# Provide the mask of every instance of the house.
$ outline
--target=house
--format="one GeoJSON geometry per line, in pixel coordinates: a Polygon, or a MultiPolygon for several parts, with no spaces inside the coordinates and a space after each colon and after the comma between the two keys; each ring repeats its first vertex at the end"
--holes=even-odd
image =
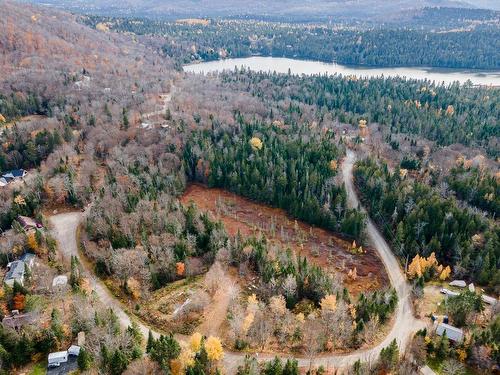
{"type": "Polygon", "coordinates": [[[4,283],[11,287],[13,286],[15,281],[24,286],[24,281],[25,269],[26,265],[30,270],[33,266],[36,258],[34,254],[29,253],[25,253],[20,259],[9,263],[7,266],[8,270],[6,274],[4,279],[4,283]]]}
{"type": "Polygon", "coordinates": [[[59,351],[61,352],[56,352],[48,354],[48,367],[57,367],[61,366],[62,363],[66,363],[68,360],[68,352],[66,351],[59,351]]]}
{"type": "Polygon", "coordinates": [[[12,288],[16,280],[19,284],[24,285],[25,263],[21,260],[18,260],[11,262],[7,265],[8,269],[3,282],[12,288]]]}
{"type": "Polygon", "coordinates": [[[48,354],[48,362],[47,375],[64,375],[72,373],[77,370],[78,366],[77,361],[80,351],[80,347],[76,345],[72,345],[65,351],[56,352],[48,354]]]}
{"type": "Polygon", "coordinates": [[[38,229],[43,228],[42,224],[38,222],[32,218],[25,216],[18,215],[17,220],[22,227],[26,231],[34,230],[38,229]]]}
{"type": "Polygon", "coordinates": [[[446,333],[447,338],[450,340],[457,343],[462,342],[464,337],[463,331],[460,329],[444,323],[441,323],[437,325],[436,332],[437,335],[442,336],[446,333]]]}
{"type": "Polygon", "coordinates": [[[18,180],[23,178],[27,175],[27,171],[23,169],[15,169],[17,170],[12,170],[8,172],[1,176],[9,183],[13,181],[18,180]]]}
{"type": "Polygon", "coordinates": [[[11,316],[6,316],[2,321],[2,325],[6,328],[10,328],[16,330],[18,330],[26,325],[32,324],[37,321],[36,316],[32,313],[19,314],[17,310],[14,310],[11,316]]]}
{"type": "Polygon", "coordinates": [[[449,283],[450,286],[453,286],[461,288],[465,288],[467,285],[465,281],[463,280],[454,280],[449,283]]]}
{"type": "Polygon", "coordinates": [[[36,258],[35,254],[31,253],[24,253],[20,258],[20,260],[24,262],[28,267],[31,270],[33,267],[35,263],[36,258]]]}

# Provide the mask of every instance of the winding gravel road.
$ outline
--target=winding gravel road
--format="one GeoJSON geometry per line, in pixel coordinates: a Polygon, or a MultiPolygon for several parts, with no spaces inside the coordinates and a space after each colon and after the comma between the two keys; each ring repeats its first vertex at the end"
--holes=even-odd
{"type": "MultiPolygon", "coordinates": [[[[368,219],[366,228],[369,241],[377,251],[385,266],[391,283],[397,292],[398,300],[393,326],[383,341],[373,348],[355,351],[344,355],[320,355],[313,359],[314,366],[322,365],[326,368],[344,369],[351,366],[358,360],[365,362],[375,362],[381,350],[392,342],[395,338],[401,350],[405,348],[414,332],[426,325],[414,317],[410,300],[410,288],[396,258],[387,243],[373,223],[371,219],[368,219]]],[[[74,212],[55,215],[50,218],[53,234],[58,242],[61,254],[67,262],[73,254],[79,258],[76,239],[77,228],[85,214],[81,212],[74,212]]],[[[113,309],[124,327],[131,325],[131,319],[125,311],[123,306],[110,292],[107,288],[93,273],[92,269],[87,267],[85,271],[99,299],[106,305],[113,309]]],[[[361,206],[353,184],[353,168],[357,155],[349,149],[342,165],[342,171],[348,197],[348,204],[352,207],[364,210],[361,206]]],[[[227,374],[235,373],[238,365],[242,363],[245,354],[234,352],[225,352],[223,363],[227,374]]],[[[302,356],[293,356],[298,360],[300,368],[310,366],[310,360],[302,356]]],[[[259,354],[257,360],[266,360],[274,358],[277,354],[259,354]]],[[[149,330],[147,326],[136,320],[142,332],[146,338],[149,330]]],[[[282,358],[291,358],[291,355],[277,355],[282,358]]],[[[153,331],[154,335],[158,337],[158,333],[153,331]]],[[[88,263],[82,262],[83,266],[88,263]]]]}

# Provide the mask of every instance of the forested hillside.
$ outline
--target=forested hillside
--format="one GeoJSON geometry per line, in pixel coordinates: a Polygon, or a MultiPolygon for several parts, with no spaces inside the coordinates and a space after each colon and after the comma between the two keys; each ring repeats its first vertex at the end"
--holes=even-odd
{"type": "Polygon", "coordinates": [[[482,146],[493,158],[499,155],[498,140],[500,136],[499,117],[499,90],[495,88],[473,88],[468,85],[461,86],[457,84],[448,87],[429,82],[406,80],[400,78],[372,79],[354,79],[338,76],[327,77],[323,76],[307,77],[240,71],[236,73],[225,73],[220,76],[228,87],[247,87],[252,94],[270,102],[290,99],[304,104],[317,106],[324,113],[329,112],[341,122],[357,125],[360,119],[382,124],[393,134],[401,132],[410,135],[420,136],[434,141],[439,145],[458,143],[468,146],[482,146]]]}
{"type": "MultiPolygon", "coordinates": [[[[77,22],[78,17],[51,9],[0,0],[0,173],[23,167],[23,177],[3,177],[0,188],[0,264],[4,283],[0,295],[0,373],[45,373],[49,353],[65,351],[80,340],[80,353],[72,365],[82,373],[200,375],[226,373],[279,375],[324,374],[328,369],[315,365],[315,361],[352,373],[416,373],[425,363],[440,368],[472,366],[491,374],[498,361],[498,308],[492,305],[499,292],[498,176],[495,169],[499,152],[500,89],[399,79],[283,75],[236,70],[212,75],[188,74],[179,69],[181,61],[200,60],[200,50],[210,55],[214,43],[240,40],[243,48],[272,48],[272,38],[288,45],[287,33],[320,51],[320,44],[338,32],[348,36],[344,53],[354,50],[365,59],[364,39],[380,44],[385,37],[403,38],[399,29],[374,30],[263,23],[212,21],[206,28],[164,23],[136,23],[141,35],[108,32],[118,24],[103,22],[95,29],[77,22]],[[450,323],[462,328],[468,340],[451,347],[447,336],[424,330],[409,338],[433,313],[450,315],[450,323]],[[475,282],[476,289],[445,300],[439,292],[453,277],[475,282]],[[367,213],[346,203],[357,196],[345,187],[354,153],[363,159],[355,167],[355,180],[367,213]],[[402,264],[408,259],[410,271],[406,276],[383,239],[368,241],[380,232],[364,224],[368,214],[377,222],[402,264]],[[257,351],[291,357],[284,365],[279,359],[260,364],[250,356],[257,351]],[[427,310],[416,316],[416,305],[429,288],[433,294],[427,310]],[[244,28],[235,38],[214,28],[228,26],[228,31],[244,28]],[[449,150],[442,165],[431,157],[449,150]],[[194,190],[199,207],[191,203],[189,192],[194,190]],[[358,353],[369,354],[370,362],[362,363],[358,353]],[[207,38],[203,48],[192,41],[207,38]],[[488,302],[481,288],[492,294],[488,302]],[[394,266],[384,270],[387,258],[394,266]]],[[[490,61],[492,28],[483,23],[477,28],[478,61],[490,61]]]]}
{"type": "Polygon", "coordinates": [[[379,26],[309,25],[227,20],[217,20],[199,23],[181,23],[131,18],[120,19],[90,16],[81,18],[88,25],[104,24],[117,31],[134,33],[140,35],[156,35],[165,39],[163,50],[167,54],[175,57],[184,63],[200,60],[206,61],[230,57],[245,57],[257,54],[265,56],[285,57],[335,62],[342,64],[372,66],[419,66],[474,69],[499,69],[500,30],[498,13],[491,12],[483,16],[488,20],[480,20],[467,24],[451,21],[441,30],[436,30],[436,26],[420,25],[417,19],[414,27],[379,26]]]}
{"type": "MultiPolygon", "coordinates": [[[[133,0],[117,1],[102,0],[80,1],[58,0],[31,0],[36,3],[47,4],[65,9],[82,13],[94,13],[104,15],[113,15],[128,16],[137,14],[153,18],[173,19],[184,17],[232,17],[251,18],[259,20],[268,19],[281,21],[285,20],[297,22],[304,21],[323,21],[342,20],[362,22],[373,20],[377,21],[397,18],[401,12],[408,11],[412,12],[427,7],[452,7],[473,8],[478,0],[395,0],[390,2],[383,2],[375,0],[359,0],[354,2],[347,0],[311,0],[304,2],[297,0],[279,0],[273,1],[253,0],[249,1],[233,0],[149,0],[138,2],[133,0]]],[[[477,6],[483,8],[489,8],[488,4],[484,4],[488,6],[477,6]]]]}

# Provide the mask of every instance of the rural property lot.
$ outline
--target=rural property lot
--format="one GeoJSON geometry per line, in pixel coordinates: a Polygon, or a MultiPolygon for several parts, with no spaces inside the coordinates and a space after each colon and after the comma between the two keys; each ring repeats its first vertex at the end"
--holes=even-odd
{"type": "Polygon", "coordinates": [[[186,205],[192,200],[200,210],[209,212],[214,218],[222,221],[229,235],[233,236],[240,232],[243,238],[263,231],[271,243],[287,246],[294,250],[297,255],[306,256],[315,264],[322,266],[328,270],[338,272],[344,279],[345,284],[351,294],[356,295],[363,291],[380,289],[390,284],[382,262],[372,248],[363,248],[362,254],[351,251],[352,241],[340,238],[329,231],[314,227],[291,218],[282,210],[257,203],[222,189],[215,188],[211,189],[202,185],[194,184],[189,186],[180,200],[186,205]],[[348,277],[348,273],[356,268],[357,277],[348,277]]]}

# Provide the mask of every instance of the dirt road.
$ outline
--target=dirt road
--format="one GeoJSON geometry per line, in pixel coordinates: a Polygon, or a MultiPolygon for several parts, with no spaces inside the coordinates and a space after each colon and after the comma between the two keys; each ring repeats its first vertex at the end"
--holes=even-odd
{"type": "MultiPolygon", "coordinates": [[[[85,214],[81,212],[71,212],[69,213],[64,213],[53,216],[49,218],[52,228],[52,233],[58,244],[59,250],[64,262],[70,263],[71,256],[76,256],[80,261],[82,265],[86,265],[86,262],[81,261],[77,246],[77,229],[85,214]]],[[[113,309],[119,320],[122,327],[127,327],[131,325],[131,320],[129,316],[125,311],[121,303],[114,297],[101,280],[96,277],[91,269],[87,268],[84,269],[84,276],[90,280],[92,290],[96,293],[98,298],[104,305],[113,309]]],[[[147,337],[149,328],[139,322],[140,331],[147,337]]]]}
{"type": "MultiPolygon", "coordinates": [[[[401,351],[405,348],[412,334],[417,330],[424,327],[424,323],[414,317],[410,302],[410,288],[396,258],[386,242],[370,219],[367,220],[367,231],[368,239],[377,251],[385,266],[392,286],[396,289],[399,300],[395,313],[394,323],[389,333],[382,342],[375,347],[364,350],[360,350],[344,355],[320,355],[313,360],[314,366],[322,365],[326,368],[348,368],[358,360],[365,362],[374,362],[378,357],[381,349],[389,345],[392,340],[396,339],[401,351]]],[[[53,228],[53,234],[58,242],[61,253],[68,260],[72,254],[78,256],[76,237],[76,230],[84,215],[80,212],[55,215],[50,218],[53,228]]],[[[95,277],[91,269],[87,269],[86,272],[92,281],[95,291],[102,302],[114,310],[123,326],[127,326],[131,324],[130,318],[125,311],[121,303],[114,298],[102,282],[95,277]]],[[[344,182],[347,190],[348,202],[351,207],[358,207],[362,209],[353,185],[352,172],[356,156],[353,151],[348,150],[342,168],[344,182]]],[[[223,362],[227,374],[235,373],[238,365],[242,363],[246,354],[226,351],[223,362]]],[[[300,367],[309,367],[310,359],[303,357],[295,357],[298,361],[300,367]]],[[[257,355],[258,360],[268,360],[274,358],[276,354],[257,355]]],[[[141,330],[146,337],[149,328],[138,322],[141,330]]],[[[284,359],[293,357],[290,355],[281,355],[277,356],[284,359]]],[[[159,333],[153,332],[156,337],[159,333]]]]}

